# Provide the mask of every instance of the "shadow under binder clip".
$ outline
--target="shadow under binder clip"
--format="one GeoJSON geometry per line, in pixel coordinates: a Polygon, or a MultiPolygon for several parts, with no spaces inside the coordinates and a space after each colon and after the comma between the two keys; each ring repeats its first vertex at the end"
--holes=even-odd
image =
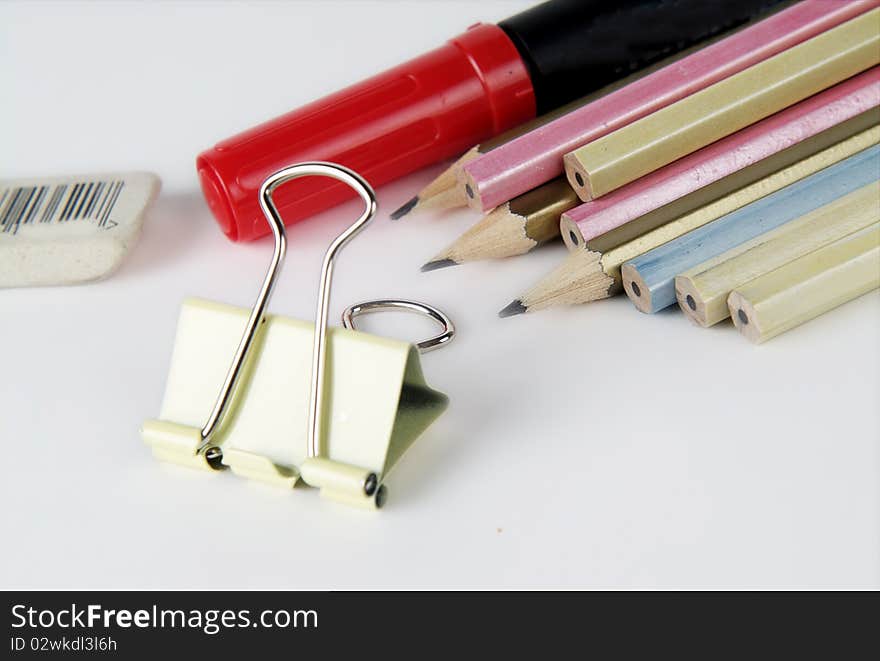
{"type": "Polygon", "coordinates": [[[446,344],[454,335],[453,325],[443,312],[422,303],[402,300],[378,300],[350,306],[343,315],[344,328],[326,328],[333,266],[338,252],[374,217],[377,208],[374,191],[357,173],[336,164],[316,162],[294,165],[269,176],[260,189],[260,205],[274,233],[274,255],[252,310],[191,298],[182,305],[168,380],[159,419],[144,422],[142,436],[158,459],[207,470],[228,468],[238,475],[290,488],[301,479],[331,499],[368,508],[381,507],[387,495],[383,480],[417,437],[446,409],[448,397],[425,384],[418,354],[446,344]],[[265,313],[287,249],[284,225],[271,197],[284,182],[310,175],[327,176],[346,183],[360,195],[366,207],[359,219],[332,242],[323,259],[315,324],[265,313]],[[425,314],[443,325],[439,335],[416,345],[355,330],[356,316],[389,308],[425,314]]]}

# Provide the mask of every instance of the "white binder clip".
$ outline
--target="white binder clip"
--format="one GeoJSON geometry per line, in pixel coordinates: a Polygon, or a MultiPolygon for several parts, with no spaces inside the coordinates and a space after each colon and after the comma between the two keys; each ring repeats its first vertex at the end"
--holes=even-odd
{"type": "Polygon", "coordinates": [[[186,300],[182,306],[167,385],[159,419],[144,422],[141,435],[158,459],[207,470],[230,469],[235,474],[290,488],[301,479],[331,499],[367,508],[381,508],[386,496],[385,478],[414,440],[446,409],[448,397],[425,384],[418,354],[446,344],[455,334],[451,321],[441,311],[422,303],[400,300],[378,300],[351,306],[343,313],[344,328],[326,328],[333,266],[337,254],[376,214],[376,199],[370,185],[354,172],[337,164],[316,162],[293,165],[270,176],[260,188],[260,205],[274,233],[275,251],[253,309],[249,310],[202,300],[186,300]],[[358,220],[331,243],[323,260],[315,324],[265,313],[286,249],[285,228],[271,197],[275,189],[292,179],[312,175],[329,176],[350,185],[364,201],[366,208],[358,220]],[[416,345],[355,330],[354,321],[358,315],[391,308],[426,314],[443,326],[440,334],[416,345]]]}

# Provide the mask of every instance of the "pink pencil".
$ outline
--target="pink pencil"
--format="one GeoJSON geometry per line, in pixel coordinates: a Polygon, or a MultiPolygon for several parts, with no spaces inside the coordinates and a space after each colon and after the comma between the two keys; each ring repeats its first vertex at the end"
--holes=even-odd
{"type": "Polygon", "coordinates": [[[674,162],[600,198],[584,203],[562,214],[562,234],[569,248],[578,249],[590,240],[620,227],[611,244],[625,241],[806,157],[880,121],[880,67],[875,67],[674,162]],[[638,218],[639,222],[627,227],[622,226],[638,218]]]}
{"type": "Polygon", "coordinates": [[[468,163],[461,172],[469,206],[485,212],[562,174],[564,154],[766,59],[880,5],[880,0],[860,0],[849,2],[822,0],[804,0],[605,96],[492,150],[468,163]]]}

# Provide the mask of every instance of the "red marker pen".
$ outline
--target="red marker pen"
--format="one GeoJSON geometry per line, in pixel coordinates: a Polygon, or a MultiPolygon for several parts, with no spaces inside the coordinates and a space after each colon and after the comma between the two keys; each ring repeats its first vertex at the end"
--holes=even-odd
{"type": "MultiPolygon", "coordinates": [[[[226,140],[198,156],[197,167],[204,196],[225,234],[234,240],[252,240],[269,233],[257,201],[259,186],[270,173],[296,162],[317,160],[337,162],[357,171],[376,187],[430,164],[461,154],[474,144],[600,88],[702,40],[743,23],[781,0],[728,0],[723,4],[694,0],[550,0],[495,25],[478,24],[431,52],[226,140]]],[[[350,189],[330,179],[306,178],[279,187],[273,199],[288,225],[352,197],[350,189]]]]}

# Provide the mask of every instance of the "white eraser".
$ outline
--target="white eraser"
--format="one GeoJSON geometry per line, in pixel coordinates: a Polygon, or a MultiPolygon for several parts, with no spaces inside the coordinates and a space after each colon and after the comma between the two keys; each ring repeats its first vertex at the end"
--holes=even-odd
{"type": "Polygon", "coordinates": [[[42,286],[81,283],[106,277],[119,266],[140,235],[145,210],[158,194],[161,182],[155,174],[141,172],[120,172],[65,177],[37,178],[0,181],[0,287],[42,286]]]}

